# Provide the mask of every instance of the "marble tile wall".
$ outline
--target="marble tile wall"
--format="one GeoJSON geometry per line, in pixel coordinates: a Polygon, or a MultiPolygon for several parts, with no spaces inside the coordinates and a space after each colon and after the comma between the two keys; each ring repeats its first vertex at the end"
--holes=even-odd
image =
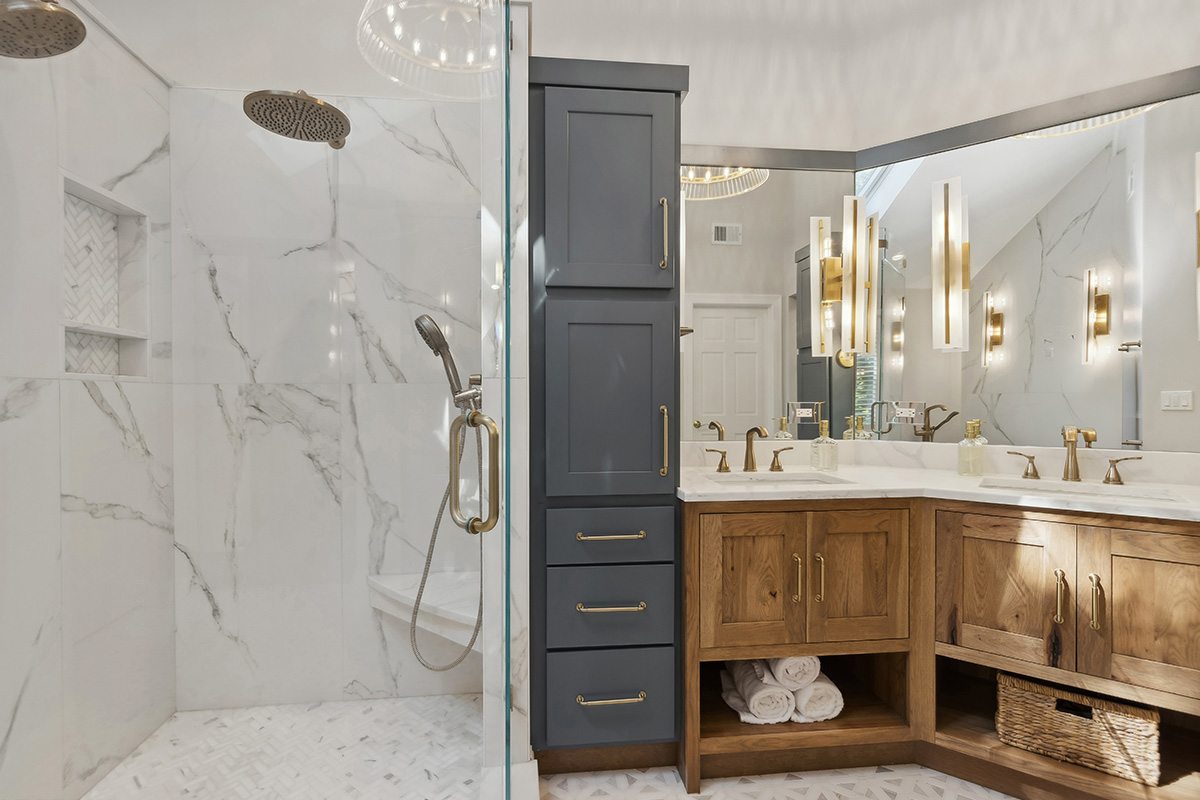
{"type": "MultiPolygon", "coordinates": [[[[293,141],[262,131],[244,118],[241,93],[177,88],[172,95],[174,213],[175,424],[178,518],[175,550],[179,708],[186,709],[480,691],[479,655],[449,673],[428,673],[412,657],[407,624],[371,609],[366,581],[369,574],[420,572],[446,480],[449,423],[454,413],[443,367],[414,331],[413,319],[428,312],[443,328],[461,373],[480,372],[480,135],[478,106],[326,96],[350,117],[353,128],[344,150],[293,141]]],[[[444,520],[434,570],[479,570],[479,541],[444,520]]],[[[477,458],[473,441],[464,455],[464,473],[472,475],[477,458]]],[[[428,658],[448,661],[454,652],[429,644],[428,658]]]]}
{"type": "Polygon", "coordinates": [[[168,88],[86,16],[90,35],[77,51],[46,61],[0,60],[0,93],[6,104],[0,127],[0,339],[0,644],[0,800],[69,800],[80,796],[174,711],[173,512],[170,281],[170,237],[168,88]],[[151,370],[148,379],[84,381],[64,376],[63,295],[63,169],[82,181],[105,189],[150,215],[151,370]]]}

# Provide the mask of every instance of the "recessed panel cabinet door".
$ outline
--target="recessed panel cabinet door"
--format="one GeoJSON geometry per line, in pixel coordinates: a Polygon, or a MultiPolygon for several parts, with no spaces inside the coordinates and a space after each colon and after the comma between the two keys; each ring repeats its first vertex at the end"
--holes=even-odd
{"type": "Polygon", "coordinates": [[[676,343],[678,339],[675,304],[669,301],[561,300],[546,300],[546,494],[552,496],[643,494],[674,494],[676,465],[674,457],[677,421],[672,411],[676,401],[676,343]]]}
{"type": "Polygon", "coordinates": [[[800,513],[738,513],[734,514],[708,514],[700,516],[700,647],[705,648],[803,643],[805,591],[801,585],[804,553],[804,515],[800,513]]]}
{"type": "Polygon", "coordinates": [[[937,520],[938,639],[962,646],[1063,669],[1075,669],[1075,597],[1082,597],[1082,587],[1076,586],[1075,526],[1016,518],[939,512],[937,520]]]}
{"type": "Polygon", "coordinates": [[[1080,528],[1079,539],[1077,622],[1079,672],[1200,698],[1200,537],[1097,528],[1080,528]]]}
{"type": "Polygon", "coordinates": [[[908,637],[908,514],[902,510],[863,510],[816,512],[808,514],[807,602],[808,636],[810,642],[856,641],[908,637]]]}
{"type": "Polygon", "coordinates": [[[547,286],[673,288],[677,256],[679,183],[676,149],[675,95],[669,93],[575,88],[547,87],[545,93],[545,252],[547,286]]]}

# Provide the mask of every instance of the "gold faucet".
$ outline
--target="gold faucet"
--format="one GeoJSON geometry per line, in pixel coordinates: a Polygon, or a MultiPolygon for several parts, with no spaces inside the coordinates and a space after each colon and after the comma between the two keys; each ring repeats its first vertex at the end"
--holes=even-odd
{"type": "MultiPolygon", "coordinates": [[[[718,435],[718,441],[725,441],[725,431],[724,427],[720,422],[713,420],[708,423],[708,428],[711,430],[716,430],[718,435]]],[[[693,427],[699,429],[702,424],[700,420],[694,420],[693,427]]]]}
{"type": "Polygon", "coordinates": [[[757,426],[749,429],[746,433],[746,439],[745,454],[743,472],[757,472],[756,463],[753,446],[753,440],[756,435],[761,438],[768,438],[768,432],[761,426],[757,426]]]}
{"type": "Polygon", "coordinates": [[[1062,480],[1076,482],[1081,481],[1077,453],[1077,444],[1081,437],[1085,443],[1085,448],[1089,448],[1097,439],[1096,431],[1091,428],[1082,428],[1070,425],[1062,427],[1062,436],[1067,453],[1062,480]]]}
{"type": "Polygon", "coordinates": [[[939,409],[945,411],[949,411],[948,407],[942,404],[934,404],[926,407],[924,413],[924,426],[915,432],[923,442],[932,442],[937,431],[953,418],[959,414],[957,411],[951,412],[936,426],[931,427],[931,422],[930,415],[932,410],[939,409]]]}

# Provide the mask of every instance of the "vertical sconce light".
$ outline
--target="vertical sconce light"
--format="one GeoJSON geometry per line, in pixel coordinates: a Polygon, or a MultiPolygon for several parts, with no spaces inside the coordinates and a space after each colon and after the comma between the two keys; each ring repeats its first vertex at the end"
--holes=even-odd
{"type": "Polygon", "coordinates": [[[1086,365],[1095,363],[1098,350],[1098,337],[1110,333],[1110,295],[1100,291],[1100,279],[1095,269],[1087,269],[1085,277],[1085,286],[1086,290],[1084,324],[1084,347],[1082,363],[1086,365]]]}
{"type": "Polygon", "coordinates": [[[810,253],[816,253],[810,273],[812,296],[813,355],[832,357],[840,350],[845,353],[876,353],[876,345],[872,331],[878,316],[879,224],[877,215],[866,216],[864,197],[846,195],[843,206],[843,224],[840,257],[833,255],[831,217],[811,217],[810,222],[810,253]],[[837,302],[841,304],[841,335],[838,344],[833,339],[836,318],[834,306],[837,302]]]}
{"type": "Polygon", "coordinates": [[[931,262],[933,325],[933,349],[950,352],[961,352],[967,349],[966,327],[969,303],[969,244],[966,238],[967,231],[965,198],[962,194],[960,177],[933,183],[932,202],[932,237],[931,262]]]}
{"type": "Polygon", "coordinates": [[[1196,236],[1197,256],[1197,304],[1198,336],[1200,336],[1200,152],[1196,152],[1195,195],[1196,236]]]}
{"type": "Polygon", "coordinates": [[[994,356],[994,349],[1003,344],[1003,334],[1004,314],[995,310],[996,306],[995,299],[990,291],[984,294],[983,311],[982,366],[986,367],[992,364],[994,356]]]}

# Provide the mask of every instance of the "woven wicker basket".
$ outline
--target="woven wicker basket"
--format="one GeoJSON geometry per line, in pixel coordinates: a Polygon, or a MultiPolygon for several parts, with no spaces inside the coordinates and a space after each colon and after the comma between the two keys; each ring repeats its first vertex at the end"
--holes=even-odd
{"type": "Polygon", "coordinates": [[[1057,759],[1085,766],[1151,786],[1157,786],[1160,778],[1159,715],[1156,711],[1064,690],[1001,673],[998,677],[998,706],[996,726],[999,739],[1007,744],[1057,759]]]}

